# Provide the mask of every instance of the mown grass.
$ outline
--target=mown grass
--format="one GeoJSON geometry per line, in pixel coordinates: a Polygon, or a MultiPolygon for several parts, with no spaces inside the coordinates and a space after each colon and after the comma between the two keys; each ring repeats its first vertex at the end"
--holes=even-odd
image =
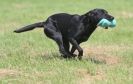
{"type": "Polygon", "coordinates": [[[0,0],[0,59],[0,83],[3,84],[132,84],[133,80],[133,64],[132,60],[133,60],[133,32],[133,10],[132,6],[133,0],[101,0],[103,1],[98,0],[94,1],[95,0],[70,0],[72,1],[64,0],[52,0],[54,1],[46,0],[20,0],[0,0]],[[89,40],[81,45],[82,47],[86,48],[84,57],[82,61],[74,60],[73,59],[69,60],[64,59],[60,58],[60,55],[56,44],[45,36],[42,29],[36,29],[36,30],[20,34],[14,34],[13,31],[15,29],[28,24],[44,20],[49,16],[55,13],[64,12],[75,14],[75,13],[82,14],[93,8],[103,8],[107,10],[116,17],[117,21],[117,27],[113,29],[105,30],[99,27],[92,35],[89,40]],[[109,64],[110,58],[112,61],[116,60],[117,62],[109,64]],[[97,59],[98,57],[102,57],[102,59],[97,59]],[[96,58],[92,59],[93,55],[96,58]]]}

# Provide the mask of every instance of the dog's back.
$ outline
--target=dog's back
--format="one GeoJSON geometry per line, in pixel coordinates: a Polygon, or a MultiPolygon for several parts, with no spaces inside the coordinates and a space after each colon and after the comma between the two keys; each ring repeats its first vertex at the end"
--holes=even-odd
{"type": "MultiPolygon", "coordinates": [[[[76,15],[74,14],[75,15],[67,14],[67,13],[58,13],[58,14],[51,15],[49,18],[55,21],[57,25],[57,28],[58,28],[62,34],[67,35],[68,31],[69,31],[69,29],[72,29],[73,26],[77,25],[78,26],[77,24],[79,24],[77,22],[79,22],[79,17],[81,16],[76,14],[76,15]],[[77,18],[75,19],[75,18],[77,18]],[[76,20],[77,19],[77,20],[76,20]]],[[[47,21],[46,22],[47,22],[47,21]]]]}
{"type": "Polygon", "coordinates": [[[64,29],[69,26],[71,20],[73,16],[74,15],[72,15],[65,13],[58,13],[60,14],[55,14],[49,17],[52,19],[56,21],[58,26],[60,29],[64,29]]]}

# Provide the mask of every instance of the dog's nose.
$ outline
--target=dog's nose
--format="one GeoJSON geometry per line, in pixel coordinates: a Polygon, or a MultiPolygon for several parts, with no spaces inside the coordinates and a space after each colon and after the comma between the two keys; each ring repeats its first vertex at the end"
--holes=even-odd
{"type": "Polygon", "coordinates": [[[113,20],[114,18],[115,17],[111,17],[110,20],[113,20]]]}

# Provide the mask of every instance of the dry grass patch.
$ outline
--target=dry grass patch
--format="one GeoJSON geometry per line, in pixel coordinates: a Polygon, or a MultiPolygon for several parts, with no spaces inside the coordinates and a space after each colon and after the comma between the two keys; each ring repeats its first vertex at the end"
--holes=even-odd
{"type": "Polygon", "coordinates": [[[89,59],[92,59],[90,60],[96,63],[103,63],[109,65],[118,64],[120,62],[120,58],[113,56],[108,56],[105,54],[91,54],[87,57],[89,57],[89,59]]]}
{"type": "Polygon", "coordinates": [[[120,12],[115,15],[117,19],[118,18],[133,18],[133,12],[122,11],[120,12]]]}
{"type": "Polygon", "coordinates": [[[78,69],[76,73],[77,74],[79,74],[77,75],[81,77],[81,78],[78,82],[77,80],[77,84],[93,84],[91,83],[95,80],[104,80],[105,78],[105,74],[104,73],[100,71],[96,71],[96,74],[94,75],[91,74],[90,71],[89,71],[86,69],[78,69]]]}
{"type": "Polygon", "coordinates": [[[19,72],[15,70],[7,69],[0,69],[0,79],[1,77],[10,76],[14,76],[19,74],[19,72]]]}
{"type": "Polygon", "coordinates": [[[121,59],[120,57],[116,56],[113,55],[112,52],[116,52],[121,50],[125,51],[124,50],[130,49],[130,47],[120,46],[116,46],[118,45],[114,46],[89,46],[88,48],[84,47],[85,58],[87,59],[88,58],[94,62],[97,63],[104,63],[110,65],[119,63],[121,59]]]}
{"type": "Polygon", "coordinates": [[[83,47],[85,51],[85,53],[92,53],[90,52],[94,53],[92,52],[103,53],[107,53],[117,51],[123,50],[123,51],[133,48],[131,46],[125,45],[103,45],[105,46],[101,45],[88,45],[90,46],[85,47],[87,46],[83,46],[83,47]],[[87,47],[88,47],[88,48],[87,49],[87,47]]]}

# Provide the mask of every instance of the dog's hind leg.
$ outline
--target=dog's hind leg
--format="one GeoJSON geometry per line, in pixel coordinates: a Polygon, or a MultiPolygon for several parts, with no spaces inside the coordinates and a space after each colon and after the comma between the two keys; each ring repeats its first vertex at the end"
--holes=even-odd
{"type": "MultiPolygon", "coordinates": [[[[74,47],[73,45],[70,51],[73,55],[76,49],[75,45],[74,47]]],[[[79,44],[81,43],[77,42],[79,46],[79,44]]]]}
{"type": "Polygon", "coordinates": [[[78,53],[78,57],[81,61],[83,54],[83,49],[81,48],[76,40],[72,38],[69,38],[70,43],[75,47],[74,49],[73,47],[74,50],[72,52],[76,51],[75,50],[75,48],[78,50],[79,54],[78,53]]]}
{"type": "Polygon", "coordinates": [[[68,40],[63,39],[63,45],[67,53],[68,53],[72,56],[70,57],[66,56],[63,57],[73,58],[72,57],[76,57],[77,56],[69,51],[70,45],[68,40]]]}
{"type": "Polygon", "coordinates": [[[70,57],[71,55],[69,53],[68,54],[64,47],[61,33],[56,31],[57,30],[53,30],[56,28],[52,29],[54,28],[51,28],[47,27],[49,28],[45,27],[44,31],[47,37],[48,37],[54,40],[57,44],[59,48],[59,50],[62,55],[62,57],[63,55],[65,59],[67,57],[65,56],[70,57]]]}
{"type": "MultiPolygon", "coordinates": [[[[69,53],[69,50],[70,46],[69,41],[63,39],[63,45],[66,52],[69,53]]],[[[62,57],[69,58],[71,57],[65,56],[62,57]]]]}

